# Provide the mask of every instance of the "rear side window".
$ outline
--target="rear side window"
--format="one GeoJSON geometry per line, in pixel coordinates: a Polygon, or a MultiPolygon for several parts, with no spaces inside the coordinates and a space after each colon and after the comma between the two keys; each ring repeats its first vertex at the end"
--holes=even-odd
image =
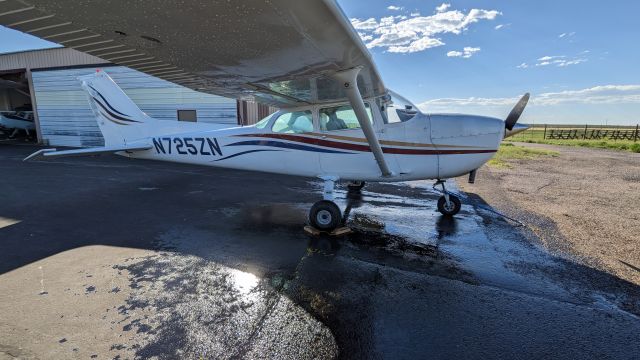
{"type": "Polygon", "coordinates": [[[273,124],[272,131],[278,133],[298,133],[313,132],[313,128],[312,111],[298,111],[296,112],[284,113],[277,118],[273,124]]]}

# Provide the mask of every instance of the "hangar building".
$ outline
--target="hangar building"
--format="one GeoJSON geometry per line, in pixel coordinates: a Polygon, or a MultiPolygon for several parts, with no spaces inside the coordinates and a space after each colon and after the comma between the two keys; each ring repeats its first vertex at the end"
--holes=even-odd
{"type": "Polygon", "coordinates": [[[13,53],[0,54],[0,112],[32,111],[38,142],[46,145],[79,147],[102,146],[103,140],[84,93],[76,77],[94,72],[97,67],[108,73],[123,90],[140,108],[150,116],[161,120],[174,121],[190,121],[231,124],[250,124],[276,110],[266,106],[198,92],[123,66],[117,66],[97,57],[68,48],[54,48],[13,53]]]}

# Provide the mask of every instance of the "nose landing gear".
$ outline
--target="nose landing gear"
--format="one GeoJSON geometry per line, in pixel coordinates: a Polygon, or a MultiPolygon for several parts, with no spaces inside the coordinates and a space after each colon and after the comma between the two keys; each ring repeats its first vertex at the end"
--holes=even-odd
{"type": "Polygon", "coordinates": [[[322,231],[331,232],[341,225],[342,221],[342,213],[339,207],[333,201],[333,192],[337,179],[339,178],[331,176],[332,177],[321,177],[324,181],[323,200],[316,202],[312,207],[309,213],[309,222],[312,227],[322,231]]]}
{"type": "Polygon", "coordinates": [[[448,192],[445,187],[445,180],[438,180],[433,186],[434,189],[440,191],[436,187],[437,185],[441,185],[443,195],[438,199],[437,206],[439,212],[446,216],[453,216],[457,214],[461,208],[461,203],[460,199],[456,196],[448,192]]]}

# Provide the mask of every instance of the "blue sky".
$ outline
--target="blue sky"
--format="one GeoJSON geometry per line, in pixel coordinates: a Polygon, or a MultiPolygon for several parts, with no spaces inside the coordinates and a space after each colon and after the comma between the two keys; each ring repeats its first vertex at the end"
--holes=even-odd
{"type": "Polygon", "coordinates": [[[342,6],[369,46],[387,86],[403,94],[429,112],[440,111],[474,113],[504,117],[521,94],[528,91],[533,95],[530,107],[525,113],[524,121],[530,122],[635,124],[640,122],[640,48],[636,44],[640,36],[640,29],[637,18],[640,11],[640,1],[548,0],[526,1],[417,1],[339,0],[342,6]],[[381,20],[391,15],[394,19],[381,20]]]}
{"type": "MultiPolygon", "coordinates": [[[[459,112],[505,117],[520,95],[527,91],[532,93],[532,101],[524,116],[524,122],[546,123],[635,124],[640,122],[640,48],[635,44],[640,38],[637,16],[640,12],[640,1],[620,0],[606,2],[593,0],[481,1],[462,0],[449,2],[416,0],[381,1],[377,0],[338,0],[369,47],[387,86],[406,96],[427,112],[459,112]]],[[[4,28],[0,28],[0,52],[4,52],[51,46],[53,44],[4,28]]]]}

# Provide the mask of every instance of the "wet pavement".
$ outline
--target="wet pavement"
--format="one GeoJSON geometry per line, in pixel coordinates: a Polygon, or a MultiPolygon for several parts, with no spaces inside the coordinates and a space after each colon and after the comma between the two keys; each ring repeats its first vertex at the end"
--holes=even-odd
{"type": "Polygon", "coordinates": [[[561,256],[550,255],[523,235],[526,230],[494,213],[478,196],[466,196],[461,214],[450,220],[437,214],[430,182],[367,185],[361,197],[338,188],[337,201],[343,210],[350,209],[348,224],[354,232],[340,238],[307,236],[302,229],[309,206],[320,198],[321,182],[308,179],[133,160],[113,156],[26,163],[19,161],[35,149],[29,146],[0,146],[0,357],[45,358],[395,358],[560,358],[635,359],[640,355],[639,287],[561,256]]]}

